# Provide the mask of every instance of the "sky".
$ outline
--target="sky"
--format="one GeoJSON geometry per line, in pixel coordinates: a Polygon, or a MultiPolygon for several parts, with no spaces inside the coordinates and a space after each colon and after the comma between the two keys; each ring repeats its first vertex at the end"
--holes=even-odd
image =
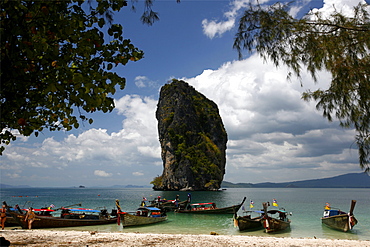
{"type": "MultiPolygon", "coordinates": [[[[94,113],[88,116],[94,118],[94,124],[85,123],[78,130],[53,132],[45,131],[37,137],[20,137],[8,146],[0,159],[1,184],[26,185],[37,187],[49,187],[133,185],[149,186],[154,177],[162,174],[163,166],[155,114],[160,88],[174,78],[183,80],[217,104],[228,136],[225,181],[239,183],[283,182],[330,177],[343,174],[360,172],[354,129],[340,128],[338,121],[328,122],[316,108],[314,103],[301,100],[301,94],[308,90],[327,89],[331,76],[325,71],[319,73],[317,83],[306,73],[302,73],[302,82],[293,77],[289,82],[286,78],[288,71],[284,66],[276,67],[267,61],[263,61],[257,54],[245,52],[244,60],[239,60],[237,51],[232,48],[234,37],[237,31],[238,20],[250,0],[204,0],[196,1],[182,0],[180,4],[173,0],[155,0],[153,9],[159,13],[160,20],[149,27],[139,21],[144,9],[142,0],[138,1],[135,12],[126,8],[115,14],[113,22],[123,24],[124,36],[145,53],[144,59],[119,67],[116,72],[127,79],[126,88],[114,95],[116,109],[110,113],[94,113]]],[[[327,13],[335,8],[349,14],[352,6],[365,1],[351,0],[301,0],[292,5],[291,14],[301,16],[311,10],[327,13]]],[[[259,0],[260,4],[270,4],[275,1],[259,0]]]]}

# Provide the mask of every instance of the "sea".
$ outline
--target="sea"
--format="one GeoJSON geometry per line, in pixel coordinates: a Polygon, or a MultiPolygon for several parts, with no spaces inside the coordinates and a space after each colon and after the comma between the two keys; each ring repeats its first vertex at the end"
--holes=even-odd
{"type": "MultiPolygon", "coordinates": [[[[283,208],[290,213],[291,229],[284,232],[268,234],[261,230],[245,232],[241,232],[234,226],[233,215],[194,215],[169,212],[167,221],[161,223],[145,226],[124,228],[116,224],[107,225],[64,228],[58,228],[58,230],[72,230],[114,232],[154,233],[171,234],[204,234],[208,235],[212,232],[222,235],[264,236],[304,238],[338,239],[361,240],[370,240],[370,188],[364,188],[240,188],[231,188],[215,192],[195,191],[191,192],[192,203],[213,202],[219,207],[224,207],[239,204],[245,196],[247,198],[242,208],[238,211],[238,215],[244,215],[244,210],[250,210],[250,200],[254,202],[254,210],[261,210],[263,202],[270,202],[271,206],[275,198],[279,208],[283,208]],[[346,233],[328,228],[321,223],[321,218],[325,204],[329,203],[334,208],[338,208],[346,212],[350,210],[351,200],[358,201],[353,212],[359,223],[351,231],[346,233]]],[[[186,200],[189,192],[169,191],[155,191],[150,188],[61,188],[1,188],[0,193],[1,201],[6,201],[9,206],[18,205],[25,208],[31,206],[35,208],[47,207],[53,204],[56,208],[81,203],[83,207],[97,209],[107,208],[110,213],[115,207],[115,200],[119,199],[122,210],[128,212],[135,212],[144,197],[151,201],[159,196],[163,199],[174,200],[178,194],[181,200],[186,200]]],[[[16,229],[21,227],[8,227],[5,229],[16,229]]]]}

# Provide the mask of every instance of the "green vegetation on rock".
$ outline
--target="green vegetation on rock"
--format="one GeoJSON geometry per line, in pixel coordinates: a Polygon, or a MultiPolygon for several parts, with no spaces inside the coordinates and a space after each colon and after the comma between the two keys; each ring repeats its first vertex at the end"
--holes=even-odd
{"type": "Polygon", "coordinates": [[[219,114],[217,105],[183,81],[173,80],[173,82],[162,87],[156,115],[158,122],[158,128],[162,151],[162,157],[164,165],[164,170],[162,176],[157,177],[151,182],[156,190],[178,190],[186,188],[196,190],[215,190],[219,189],[225,172],[225,166],[226,160],[225,155],[227,138],[227,134],[225,130],[219,114]]]}

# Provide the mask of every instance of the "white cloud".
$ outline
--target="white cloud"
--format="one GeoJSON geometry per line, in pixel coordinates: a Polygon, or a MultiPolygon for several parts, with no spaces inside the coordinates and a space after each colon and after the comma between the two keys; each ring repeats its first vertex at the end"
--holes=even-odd
{"type": "Polygon", "coordinates": [[[94,175],[101,177],[110,177],[114,174],[111,173],[108,173],[102,170],[95,170],[94,173],[94,175]]]}
{"type": "Polygon", "coordinates": [[[14,173],[12,174],[8,173],[5,175],[12,179],[16,179],[20,178],[20,175],[16,173],[14,173]]]}
{"type": "Polygon", "coordinates": [[[234,1],[230,3],[230,10],[224,13],[225,21],[221,21],[209,20],[205,19],[202,21],[202,25],[204,34],[210,38],[213,38],[217,36],[220,36],[227,31],[231,30],[235,25],[235,22],[239,11],[244,8],[247,7],[250,1],[248,0],[234,0],[234,1]]]}
{"type": "Polygon", "coordinates": [[[155,87],[156,85],[156,83],[150,80],[148,77],[144,76],[136,76],[134,80],[135,85],[139,88],[151,87],[155,87]]]}
{"type": "MultiPolygon", "coordinates": [[[[224,20],[219,21],[215,20],[211,20],[205,19],[202,22],[203,33],[211,39],[218,36],[220,37],[224,33],[231,30],[235,27],[237,20],[245,9],[249,7],[249,4],[255,5],[259,3],[262,7],[266,3],[270,4],[270,0],[235,0],[230,3],[229,10],[224,13],[224,20]]],[[[296,4],[298,5],[291,6],[290,14],[295,17],[305,4],[309,2],[309,0],[303,0],[296,4]]]]}
{"type": "Polygon", "coordinates": [[[140,88],[142,88],[146,86],[144,81],[148,79],[147,78],[146,76],[139,76],[135,77],[135,85],[140,88]]]}
{"type": "MultiPolygon", "coordinates": [[[[229,137],[227,153],[227,170],[226,179],[244,181],[244,173],[239,170],[249,168],[245,173],[258,174],[263,170],[271,176],[276,170],[286,171],[285,175],[279,175],[278,180],[290,180],[293,174],[297,177],[314,177],[321,172],[330,175],[328,167],[337,165],[339,175],[348,169],[356,169],[357,153],[356,149],[351,150],[354,134],[353,130],[343,130],[338,127],[338,122],[329,123],[316,109],[314,102],[306,102],[301,99],[301,94],[309,88],[314,90],[319,86],[314,84],[308,74],[303,74],[303,88],[298,80],[290,82],[286,81],[287,70],[284,66],[277,68],[270,63],[265,63],[257,55],[253,55],[245,60],[226,63],[217,70],[206,70],[200,75],[194,78],[183,78],[192,86],[217,104],[229,137]],[[346,164],[342,161],[346,159],[346,164]]],[[[327,73],[320,73],[320,81],[329,82],[331,76],[327,73]]],[[[320,83],[320,88],[326,88],[328,84],[320,83]]]]}
{"type": "MultiPolygon", "coordinates": [[[[277,69],[271,64],[266,64],[256,55],[252,55],[248,60],[230,62],[226,63],[217,70],[207,70],[197,77],[189,79],[185,79],[197,89],[218,104],[223,121],[232,136],[235,131],[239,137],[241,131],[250,135],[268,128],[273,128],[277,130],[286,128],[284,123],[298,121],[305,125],[309,122],[315,123],[317,119],[321,119],[313,104],[308,103],[301,100],[301,93],[310,87],[311,89],[314,85],[308,78],[308,76],[304,76],[303,80],[306,80],[302,89],[298,81],[288,82],[286,79],[287,69],[283,67],[277,69]],[[300,116],[302,111],[309,111],[311,115],[300,116]]],[[[323,73],[320,78],[328,81],[329,75],[323,73]]],[[[299,131],[300,127],[296,127],[295,130],[299,131]]]]}
{"type": "MultiPolygon", "coordinates": [[[[26,157],[20,153],[14,151],[12,152],[4,152],[4,154],[3,155],[8,159],[12,161],[12,162],[19,163],[23,162],[24,163],[29,161],[30,159],[30,157],[26,157]]],[[[9,147],[11,147],[10,145],[9,147]]]]}
{"type": "Polygon", "coordinates": [[[148,156],[151,158],[160,158],[160,151],[156,129],[155,110],[157,101],[146,97],[142,98],[137,95],[127,95],[116,101],[116,109],[119,115],[126,116],[123,121],[122,130],[118,132],[108,133],[107,129],[90,129],[77,136],[73,134],[67,136],[62,142],[54,140],[54,138],[49,138],[45,139],[40,149],[34,152],[34,155],[47,157],[54,156],[57,163],[64,162],[79,162],[88,165],[88,163],[95,164],[97,159],[103,164],[109,164],[115,166],[128,166],[137,163],[137,155],[144,156],[148,156]]]}
{"type": "MultiPolygon", "coordinates": [[[[143,97],[136,95],[127,95],[116,101],[116,114],[122,115],[122,127],[121,131],[109,133],[107,129],[97,129],[93,128],[83,132],[78,135],[73,134],[67,135],[63,140],[58,140],[53,137],[48,137],[40,144],[36,148],[28,146],[23,147],[15,145],[7,147],[6,151],[4,154],[5,160],[0,168],[4,170],[18,170],[21,178],[37,171],[39,178],[35,177],[35,180],[41,181],[42,174],[51,174],[51,171],[58,170],[57,175],[67,173],[68,177],[64,174],[65,180],[79,180],[87,186],[94,180],[88,179],[87,173],[91,170],[96,176],[103,177],[109,175],[113,177],[113,173],[104,173],[100,167],[105,167],[115,171],[117,181],[111,179],[112,183],[119,184],[147,184],[155,176],[159,173],[161,168],[160,148],[157,131],[157,123],[155,117],[155,113],[157,101],[148,97],[143,97]],[[136,171],[138,167],[147,171],[152,177],[146,177],[140,180],[134,178],[126,175],[136,171]],[[73,169],[73,174],[68,170],[73,169]],[[86,176],[86,182],[82,181],[86,176]],[[29,167],[33,167],[30,171],[29,167]]],[[[54,178],[53,185],[62,187],[65,181],[58,182],[54,178]]],[[[16,183],[17,179],[12,181],[16,183]]],[[[106,117],[110,117],[107,113],[106,117]]]]}
{"type": "MultiPolygon", "coordinates": [[[[238,19],[244,10],[248,7],[250,3],[254,5],[259,4],[264,8],[272,4],[269,0],[262,0],[258,1],[254,0],[235,0],[230,3],[230,9],[224,13],[224,20],[219,21],[217,20],[212,20],[204,19],[202,22],[203,33],[209,38],[220,37],[223,35],[222,34],[233,29],[238,19]]],[[[366,3],[366,0],[324,0],[324,5],[321,9],[314,8],[311,12],[316,12],[320,11],[325,18],[330,13],[336,10],[349,16],[353,16],[353,6],[355,6],[359,3],[366,3]]],[[[289,13],[294,17],[296,17],[305,5],[309,4],[312,1],[308,0],[302,0],[296,2],[290,6],[289,13]]]]}
{"type": "Polygon", "coordinates": [[[142,172],[133,172],[132,174],[135,176],[142,176],[145,174],[142,172]]]}
{"type": "MultiPolygon", "coordinates": [[[[301,100],[300,94],[308,89],[314,90],[319,86],[313,84],[310,76],[305,74],[303,80],[303,88],[300,88],[298,82],[287,83],[286,78],[287,71],[285,67],[274,68],[270,63],[264,64],[256,55],[252,55],[248,60],[226,63],[217,70],[207,70],[195,78],[187,79],[195,88],[217,103],[229,136],[227,155],[227,170],[226,179],[247,180],[251,181],[255,177],[261,179],[261,171],[267,168],[271,171],[277,169],[289,171],[286,177],[279,175],[279,180],[291,180],[292,176],[299,178],[331,176],[329,172],[334,165],[338,174],[353,170],[359,170],[357,159],[357,149],[353,143],[355,134],[353,130],[340,129],[337,122],[328,123],[315,108],[314,102],[307,103],[301,100]],[[249,169],[243,172],[239,169],[249,169]],[[245,177],[246,172],[249,176],[245,177]]],[[[217,22],[203,21],[203,30],[206,35],[212,38],[232,28],[228,23],[236,18],[238,13],[244,6],[231,5],[230,12],[236,15],[227,15],[226,21],[217,22]]],[[[338,0],[326,0],[322,9],[313,11],[331,12],[335,9],[350,16],[353,6],[365,1],[338,0]]],[[[326,88],[330,79],[329,73],[320,73],[320,88],[326,88]]],[[[291,8],[291,13],[294,17],[308,1],[301,1],[299,6],[291,8]]],[[[269,174],[263,177],[270,181],[269,174]]]]}
{"type": "MultiPolygon", "coordinates": [[[[366,4],[366,0],[339,0],[341,1],[335,0],[324,0],[324,4],[322,8],[318,9],[316,8],[312,10],[313,13],[320,12],[323,16],[324,18],[328,18],[330,14],[336,11],[350,17],[354,16],[353,7],[358,5],[359,3],[366,4]]],[[[370,8],[368,5],[368,10],[370,13],[370,8]]]]}
{"type": "Polygon", "coordinates": [[[230,18],[226,21],[222,22],[217,22],[213,20],[211,21],[204,19],[202,22],[203,29],[205,34],[206,35],[210,38],[213,38],[218,35],[221,35],[227,31],[228,31],[234,27],[235,23],[235,18],[230,18]]]}

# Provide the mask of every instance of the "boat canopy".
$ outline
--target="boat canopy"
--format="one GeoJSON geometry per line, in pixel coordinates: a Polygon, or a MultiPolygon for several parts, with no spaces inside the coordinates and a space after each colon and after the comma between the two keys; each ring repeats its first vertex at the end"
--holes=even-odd
{"type": "Polygon", "coordinates": [[[156,211],[160,211],[160,209],[155,207],[140,207],[139,210],[145,210],[156,211]]]}
{"type": "Polygon", "coordinates": [[[246,211],[243,212],[247,213],[262,213],[260,214],[264,213],[264,211],[256,210],[250,210],[246,211]]]}
{"type": "MultiPolygon", "coordinates": [[[[16,211],[16,209],[14,208],[7,208],[12,211],[16,211]]],[[[20,209],[25,211],[27,209],[20,209]]]]}
{"type": "Polygon", "coordinates": [[[346,213],[340,210],[336,210],[332,209],[330,210],[325,210],[323,215],[324,217],[328,217],[337,215],[341,215],[346,214],[346,213]]]}
{"type": "MultiPolygon", "coordinates": [[[[33,211],[37,211],[48,212],[53,212],[56,210],[48,209],[33,209],[33,211]]],[[[28,209],[27,208],[27,210],[28,210],[28,209]]]]}
{"type": "MultiPolygon", "coordinates": [[[[53,212],[56,210],[48,209],[33,209],[33,211],[40,212],[53,212]]],[[[16,211],[16,209],[12,208],[8,208],[12,211],[16,211]]],[[[28,211],[28,209],[20,209],[24,211],[28,211]]]]}
{"type": "Polygon", "coordinates": [[[270,214],[281,213],[289,213],[287,211],[281,210],[270,210],[266,212],[270,214]]]}

